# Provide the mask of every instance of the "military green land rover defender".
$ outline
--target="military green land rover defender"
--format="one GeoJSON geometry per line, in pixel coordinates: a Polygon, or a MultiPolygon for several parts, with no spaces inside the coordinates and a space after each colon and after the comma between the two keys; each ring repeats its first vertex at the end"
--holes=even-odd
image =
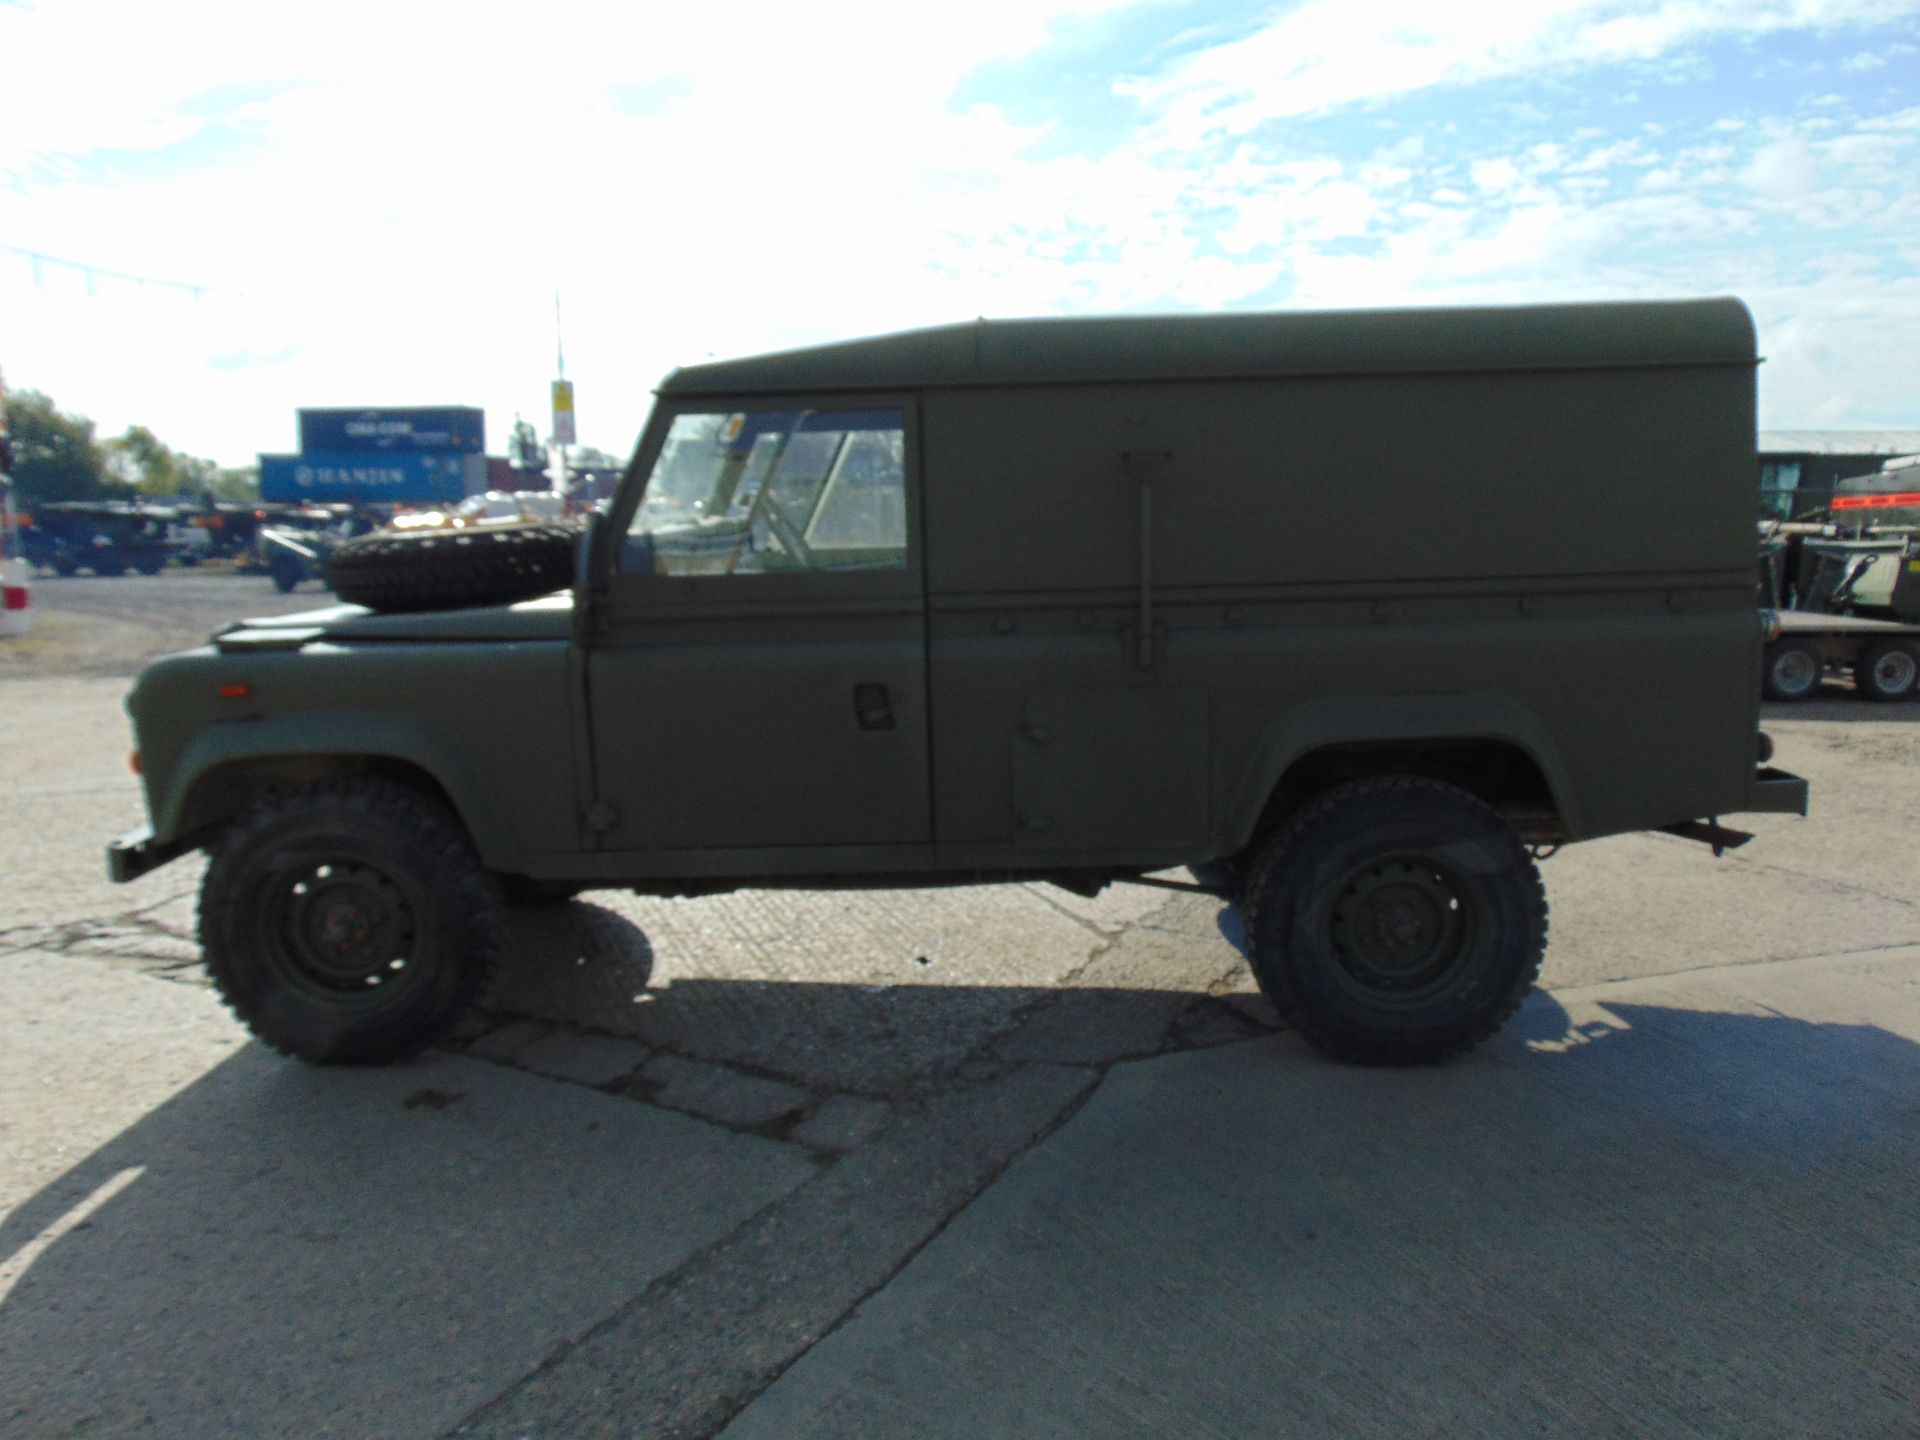
{"type": "Polygon", "coordinates": [[[1083,893],[1173,867],[1198,867],[1243,903],[1249,961],[1266,994],[1309,1042],[1338,1057],[1392,1063],[1438,1060],[1492,1035],[1537,977],[1548,915],[1533,849],[1646,828],[1737,844],[1720,815],[1805,810],[1805,782],[1770,768],[1756,723],[1763,627],[1753,599],[1754,327],[1739,302],[1713,301],[1501,309],[982,322],[683,369],[666,378],[615,502],[582,537],[571,589],[513,603],[386,611],[351,605],[239,624],[146,670],[129,697],[152,824],[110,846],[110,872],[122,881],[204,846],[201,942],[220,993],[264,1042],[313,1061],[387,1061],[435,1039],[479,990],[498,952],[502,898],[610,888],[689,896],[742,887],[918,886],[1042,879],[1083,893]]]}

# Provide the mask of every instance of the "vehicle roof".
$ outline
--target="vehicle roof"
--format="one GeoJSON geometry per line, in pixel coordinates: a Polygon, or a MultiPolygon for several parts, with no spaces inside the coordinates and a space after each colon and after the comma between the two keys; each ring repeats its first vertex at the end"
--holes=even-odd
{"type": "Polygon", "coordinates": [[[662,396],[745,394],[809,390],[882,390],[931,387],[1664,365],[1753,363],[1756,358],[1753,319],[1740,300],[1723,299],[1594,303],[1510,307],[1093,317],[987,320],[854,340],[676,369],[658,387],[662,396]]]}
{"type": "Polygon", "coordinates": [[[1888,468],[1862,475],[1843,478],[1836,483],[1836,491],[1850,493],[1920,491],[1920,463],[1888,468]]]}
{"type": "Polygon", "coordinates": [[[1838,455],[1843,456],[1879,456],[1900,457],[1920,450],[1920,429],[1892,430],[1811,430],[1761,431],[1758,437],[1758,450],[1762,457],[1773,455],[1792,456],[1838,455]]]}

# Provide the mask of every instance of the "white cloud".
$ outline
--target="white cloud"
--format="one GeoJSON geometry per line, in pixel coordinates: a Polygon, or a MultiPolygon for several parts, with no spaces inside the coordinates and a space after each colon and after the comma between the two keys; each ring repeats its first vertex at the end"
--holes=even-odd
{"type": "Polygon", "coordinates": [[[1812,191],[1820,174],[1811,146],[1801,135],[1791,134],[1767,144],[1757,151],[1742,172],[1742,180],[1755,192],[1771,201],[1791,203],[1804,200],[1812,191]]]}
{"type": "MultiPolygon", "coordinates": [[[[1554,129],[1560,89],[1500,110],[1508,144],[1393,126],[1381,103],[1419,89],[1527,74],[1562,87],[1584,65],[1664,56],[1705,37],[1866,22],[1903,8],[1890,0],[1554,0],[1528,7],[1307,0],[1233,40],[1147,48],[1179,57],[1121,87],[1141,107],[1139,128],[1053,154],[1051,123],[1016,124],[992,105],[955,109],[950,98],[984,63],[1042,47],[1053,27],[1125,0],[1000,0],[913,12],[871,0],[713,12],[558,1],[507,27],[483,9],[341,1],[291,44],[284,10],[217,0],[136,9],[102,0],[64,0],[29,11],[0,7],[0,51],[91,56],[110,34],[109,87],[82,100],[62,67],[27,68],[0,96],[0,240],[214,287],[203,301],[109,285],[90,301],[72,275],[32,281],[23,263],[0,251],[9,377],[118,427],[149,422],[171,443],[233,461],[290,444],[295,404],[484,403],[497,441],[516,409],[540,419],[552,361],[552,292],[563,290],[585,440],[615,451],[630,443],[656,379],[673,363],[961,317],[1135,308],[1467,302],[1748,290],[1764,299],[1767,321],[1830,337],[1863,314],[1852,298],[1901,277],[1809,264],[1833,240],[1912,244],[1920,108],[1859,121],[1831,106],[1823,129],[1756,94],[1752,113],[1691,129],[1622,107],[1615,128],[1554,129]],[[1372,154],[1306,152],[1268,120],[1351,108],[1380,128],[1372,154]],[[199,160],[159,169],[113,151],[148,152],[197,134],[199,160]]],[[[1805,394],[1826,408],[1835,390],[1797,363],[1762,371],[1763,393],[1805,394]]]]}
{"type": "Polygon", "coordinates": [[[0,239],[105,267],[208,284],[212,294],[181,323],[147,324],[154,296],[104,284],[90,301],[59,275],[40,279],[0,251],[11,379],[95,412],[107,428],[151,422],[174,444],[231,459],[280,444],[294,404],[469,400],[488,405],[498,434],[515,408],[539,412],[552,357],[552,292],[563,290],[586,439],[615,450],[631,442],[653,384],[672,364],[723,351],[950,316],[956,293],[983,309],[992,284],[941,277],[926,255],[955,225],[978,231],[1034,137],[985,107],[957,114],[945,103],[959,79],[985,62],[1034,49],[1062,17],[1091,15],[1123,0],[986,0],[918,15],[905,64],[898,7],[878,0],[746,5],[718,13],[561,0],[510,24],[472,7],[347,1],[297,12],[233,0],[187,0],[166,6],[64,0],[31,8],[0,7],[0,54],[74,56],[72,65],[10,65],[0,115],[0,239]],[[159,149],[197,136],[205,153],[164,173],[120,152],[159,149]],[[236,355],[285,356],[271,376],[231,366],[236,355]],[[255,396],[279,395],[268,414],[251,414],[255,396]]]}
{"type": "Polygon", "coordinates": [[[1503,158],[1476,162],[1472,165],[1470,172],[1475,185],[1482,191],[1497,194],[1511,189],[1519,177],[1519,169],[1509,160],[1503,158]]]}
{"type": "Polygon", "coordinates": [[[1523,6],[1485,2],[1436,5],[1430,0],[1303,0],[1245,38],[1192,55],[1165,73],[1128,82],[1122,91],[1164,113],[1157,133],[1171,147],[1193,146],[1211,137],[1244,135],[1269,121],[1323,113],[1440,86],[1457,86],[1521,74],[1658,58],[1683,45],[1722,35],[1756,36],[1782,30],[1880,22],[1912,11],[1908,0],[1551,0],[1535,0],[1523,6]]]}

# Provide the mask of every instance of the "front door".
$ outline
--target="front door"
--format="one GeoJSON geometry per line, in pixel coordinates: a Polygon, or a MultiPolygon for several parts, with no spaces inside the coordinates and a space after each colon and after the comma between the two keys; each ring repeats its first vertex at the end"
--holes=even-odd
{"type": "Polygon", "coordinates": [[[735,401],[678,400],[656,412],[639,459],[651,477],[638,505],[608,518],[624,532],[587,663],[597,820],[603,848],[641,852],[740,851],[826,847],[924,846],[931,843],[924,610],[913,406],[903,398],[757,398],[735,401]]]}

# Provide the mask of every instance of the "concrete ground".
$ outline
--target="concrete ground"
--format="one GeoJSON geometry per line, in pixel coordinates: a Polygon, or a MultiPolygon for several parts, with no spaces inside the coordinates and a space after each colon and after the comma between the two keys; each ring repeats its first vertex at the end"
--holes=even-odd
{"type": "MultiPolygon", "coordinates": [[[[514,957],[454,1045],[412,1064],[372,1071],[312,1071],[251,1045],[200,980],[192,934],[196,860],[114,888],[99,873],[102,841],[140,819],[117,678],[88,678],[62,641],[51,660],[0,661],[0,1435],[677,1436],[713,1435],[1915,1435],[1920,1407],[1920,891],[1909,818],[1920,811],[1920,707],[1873,708],[1842,694],[1767,716],[1784,765],[1815,780],[1813,818],[1756,818],[1754,844],[1721,860],[1684,841],[1632,836],[1569,849],[1545,865],[1554,929],[1543,987],[1499,1040],[1459,1064],[1411,1073],[1326,1064],[1277,1027],[1244,968],[1235,912],[1208,898],[1119,889],[1088,902],[1033,885],[879,895],[742,895],[676,903],[613,895],[514,919],[514,957]]],[[[213,576],[43,586],[35,600],[98,668],[203,634],[213,576]]],[[[236,613],[315,603],[235,576],[236,613]]]]}

